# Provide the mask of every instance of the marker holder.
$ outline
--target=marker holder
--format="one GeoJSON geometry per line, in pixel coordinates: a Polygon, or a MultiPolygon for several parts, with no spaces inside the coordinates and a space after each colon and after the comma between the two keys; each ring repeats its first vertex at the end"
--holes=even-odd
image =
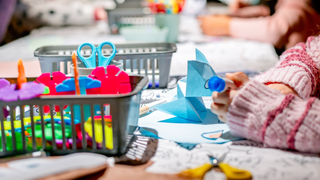
{"type": "MultiPolygon", "coordinates": [[[[128,73],[148,76],[150,80],[151,88],[166,88],[169,80],[169,74],[171,63],[172,54],[177,51],[176,45],[172,43],[135,43],[131,44],[115,44],[117,49],[117,53],[113,59],[114,60],[123,63],[123,70],[128,73]]],[[[71,59],[72,52],[77,52],[78,45],[70,46],[47,46],[41,47],[35,50],[34,56],[39,58],[42,73],[52,72],[56,71],[60,71],[67,75],[70,71],[71,59]]],[[[91,48],[87,46],[84,46],[81,51],[85,57],[89,57],[91,54],[91,48]]],[[[111,54],[112,50],[110,46],[106,46],[102,48],[103,55],[108,56],[111,54]]],[[[78,58],[78,62],[81,63],[81,62],[78,58]]]]}
{"type": "MultiPolygon", "coordinates": [[[[0,147],[0,158],[10,156],[37,151],[42,149],[50,153],[50,155],[64,155],[77,152],[90,152],[113,156],[124,154],[134,132],[138,128],[139,111],[142,91],[146,86],[149,79],[145,76],[139,76],[131,75],[130,80],[132,92],[124,95],[85,95],[87,96],[67,95],[43,96],[29,100],[9,102],[0,101],[0,147]],[[96,124],[96,116],[100,116],[100,128],[102,142],[97,142],[98,137],[96,133],[91,133],[91,137],[89,136],[88,129],[92,132],[96,132],[98,126],[96,124]],[[50,106],[50,112],[46,114],[43,112],[44,106],[50,106]],[[54,106],[60,106],[60,111],[55,117],[54,106]],[[3,107],[9,110],[9,116],[5,117],[3,107]],[[30,107],[29,113],[25,112],[26,107],[30,107]],[[35,114],[36,106],[40,115],[35,114]],[[91,117],[95,121],[88,121],[91,117]],[[78,137],[87,137],[82,139],[78,137]],[[67,104],[68,108],[64,109],[67,104]],[[20,116],[15,115],[20,113],[20,116]]],[[[13,84],[17,79],[7,79],[13,84]]],[[[35,81],[35,78],[28,78],[28,81],[35,81]]]]}

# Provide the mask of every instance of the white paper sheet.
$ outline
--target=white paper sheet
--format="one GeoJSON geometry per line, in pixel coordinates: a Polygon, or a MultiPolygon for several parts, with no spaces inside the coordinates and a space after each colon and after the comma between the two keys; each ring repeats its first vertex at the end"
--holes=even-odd
{"type": "Polygon", "coordinates": [[[181,172],[183,170],[190,168],[195,168],[209,162],[208,155],[212,155],[215,157],[219,157],[226,152],[228,152],[224,162],[228,163],[232,166],[247,170],[251,172],[254,180],[273,180],[277,179],[286,180],[300,180],[304,179],[313,180],[318,180],[320,176],[320,159],[317,157],[302,156],[302,155],[275,149],[267,148],[259,148],[247,146],[239,146],[231,145],[231,143],[227,143],[222,145],[212,144],[199,144],[191,151],[185,149],[171,141],[163,140],[159,140],[158,150],[152,160],[155,163],[146,169],[147,172],[158,173],[169,173],[173,174],[181,172]]]}

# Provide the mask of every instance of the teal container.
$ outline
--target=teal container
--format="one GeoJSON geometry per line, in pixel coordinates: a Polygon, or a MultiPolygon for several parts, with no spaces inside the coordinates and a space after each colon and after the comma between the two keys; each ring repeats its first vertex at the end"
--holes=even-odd
{"type": "Polygon", "coordinates": [[[179,14],[156,14],[155,17],[155,21],[157,26],[161,28],[167,27],[169,31],[168,34],[167,38],[167,42],[176,43],[178,38],[179,32],[180,18],[179,14]]]}
{"type": "Polygon", "coordinates": [[[164,27],[165,28],[160,28],[156,26],[129,26],[125,27],[122,27],[120,30],[120,34],[125,37],[126,41],[141,42],[166,42],[168,33],[168,28],[164,27]]]}

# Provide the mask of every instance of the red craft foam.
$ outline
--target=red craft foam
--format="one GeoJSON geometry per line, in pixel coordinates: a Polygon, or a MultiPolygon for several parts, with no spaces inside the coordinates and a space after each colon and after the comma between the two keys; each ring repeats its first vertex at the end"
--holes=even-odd
{"type": "MultiPolygon", "coordinates": [[[[67,78],[64,73],[58,72],[53,72],[52,75],[53,76],[51,79],[51,74],[49,73],[44,73],[42,74],[36,79],[39,83],[43,84],[49,88],[50,92],[51,93],[45,95],[64,95],[68,93],[57,93],[56,90],[56,85],[61,83],[67,78]]],[[[50,107],[48,106],[44,106],[44,111],[45,113],[49,113],[50,111],[50,107]]],[[[55,111],[58,112],[60,111],[60,107],[59,106],[55,106],[55,111]]],[[[64,106],[64,110],[66,107],[68,106],[64,106]]]]}
{"type": "MultiPolygon", "coordinates": [[[[101,81],[101,86],[100,90],[101,90],[100,94],[122,94],[129,93],[131,92],[131,88],[130,79],[128,74],[122,71],[119,73],[120,69],[114,65],[109,65],[111,66],[107,66],[107,74],[105,73],[105,69],[102,67],[98,67],[92,71],[91,76],[92,77],[101,81]],[[118,72],[119,74],[117,77],[118,72]]],[[[96,94],[98,90],[92,90],[86,93],[90,94],[96,94]]]]}

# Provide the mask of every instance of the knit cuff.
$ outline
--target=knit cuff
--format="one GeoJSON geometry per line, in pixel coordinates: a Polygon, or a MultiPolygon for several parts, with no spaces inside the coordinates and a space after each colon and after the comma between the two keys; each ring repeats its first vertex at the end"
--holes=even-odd
{"type": "Polygon", "coordinates": [[[312,92],[312,85],[311,78],[304,68],[303,64],[296,63],[292,65],[288,65],[281,67],[277,67],[273,68],[266,72],[254,78],[258,81],[265,84],[268,83],[280,83],[288,85],[296,91],[300,97],[304,99],[310,97],[310,96],[312,92]]]}
{"type": "Polygon", "coordinates": [[[266,120],[270,111],[279,106],[285,97],[286,96],[276,90],[269,88],[263,84],[259,83],[258,81],[252,80],[245,85],[238,93],[234,98],[228,110],[227,117],[227,123],[229,126],[231,133],[237,136],[243,137],[257,141],[262,142],[261,130],[265,120],[266,120]]]}

